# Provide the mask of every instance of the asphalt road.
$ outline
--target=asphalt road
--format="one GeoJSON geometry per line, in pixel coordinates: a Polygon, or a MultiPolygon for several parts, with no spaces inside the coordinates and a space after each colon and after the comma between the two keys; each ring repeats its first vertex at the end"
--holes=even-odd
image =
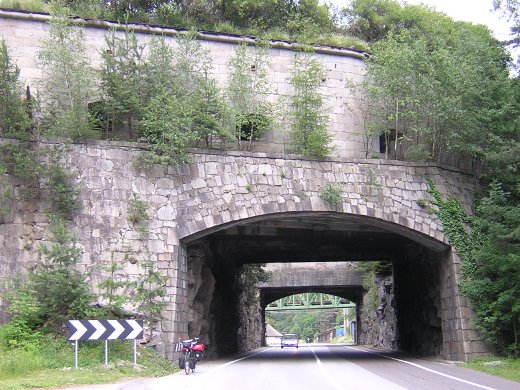
{"type": "Polygon", "coordinates": [[[112,385],[82,386],[68,389],[94,390],[198,390],[219,389],[264,390],[268,389],[331,390],[347,389],[352,390],[400,390],[404,389],[423,390],[467,389],[476,390],[487,389],[520,390],[520,383],[509,381],[456,366],[450,362],[414,359],[386,353],[373,351],[358,347],[342,345],[311,345],[302,345],[298,348],[264,348],[239,356],[234,360],[203,361],[198,364],[195,373],[187,375],[183,371],[174,375],[153,379],[138,379],[112,385]]]}

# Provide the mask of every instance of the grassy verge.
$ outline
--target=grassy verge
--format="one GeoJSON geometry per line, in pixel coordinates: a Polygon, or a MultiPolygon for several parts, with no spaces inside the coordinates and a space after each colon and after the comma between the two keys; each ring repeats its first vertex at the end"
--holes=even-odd
{"type": "Polygon", "coordinates": [[[157,377],[171,374],[179,370],[171,362],[158,356],[151,348],[143,347],[138,347],[137,369],[133,369],[133,355],[132,342],[126,341],[109,341],[108,346],[108,367],[104,367],[104,342],[80,342],[78,355],[79,369],[74,370],[74,346],[65,340],[49,336],[41,338],[38,342],[24,348],[12,349],[0,344],[0,390],[14,390],[40,388],[53,388],[71,385],[112,383],[125,378],[142,377],[157,377]]]}
{"type": "Polygon", "coordinates": [[[345,335],[347,336],[342,336],[333,338],[331,341],[332,343],[345,344],[349,344],[353,343],[352,336],[350,335],[345,335]]]}
{"type": "Polygon", "coordinates": [[[470,362],[464,364],[461,366],[504,378],[515,381],[520,382],[520,359],[495,357],[493,358],[481,358],[475,359],[470,362]]]}

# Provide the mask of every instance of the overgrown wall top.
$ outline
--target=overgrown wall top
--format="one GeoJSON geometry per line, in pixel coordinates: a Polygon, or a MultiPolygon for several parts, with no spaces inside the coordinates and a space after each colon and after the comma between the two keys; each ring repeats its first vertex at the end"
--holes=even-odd
{"type": "MultiPolygon", "coordinates": [[[[334,156],[338,157],[357,158],[365,157],[363,146],[362,128],[347,107],[347,102],[354,107],[351,95],[345,87],[348,81],[359,82],[365,74],[364,54],[356,51],[326,47],[315,47],[316,56],[326,71],[326,79],[321,90],[326,98],[326,105],[330,111],[330,131],[333,136],[334,156]]],[[[19,67],[21,82],[30,87],[34,96],[44,75],[37,61],[37,54],[43,40],[49,32],[48,15],[0,10],[0,39],[5,40],[11,57],[19,67]]],[[[269,98],[279,106],[286,106],[288,97],[292,92],[288,81],[291,62],[297,52],[298,45],[285,42],[272,42],[273,46],[270,52],[269,77],[271,94],[269,98]]],[[[227,85],[229,71],[228,64],[238,43],[254,43],[252,38],[206,33],[202,33],[198,35],[204,47],[210,50],[213,63],[212,74],[223,89],[227,85]]],[[[99,70],[101,63],[101,52],[106,49],[105,36],[110,32],[110,28],[119,27],[115,23],[99,21],[80,21],[84,26],[85,40],[92,66],[99,70]]],[[[257,151],[276,152],[285,152],[288,142],[288,118],[281,114],[273,131],[266,135],[255,147],[257,151]]],[[[139,41],[143,43],[149,42],[154,35],[163,35],[168,43],[174,46],[178,34],[186,32],[173,29],[135,25],[131,25],[136,31],[139,41]]]]}

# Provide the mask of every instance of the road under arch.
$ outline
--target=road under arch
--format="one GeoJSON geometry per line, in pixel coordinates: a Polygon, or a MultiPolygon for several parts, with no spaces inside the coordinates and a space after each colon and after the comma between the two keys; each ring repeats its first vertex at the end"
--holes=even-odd
{"type": "MultiPolygon", "coordinates": [[[[360,305],[363,292],[359,285],[331,286],[320,285],[306,286],[294,286],[263,292],[262,302],[240,295],[239,272],[244,265],[258,263],[364,261],[390,261],[393,266],[397,320],[398,348],[405,351],[427,355],[444,354],[447,341],[443,327],[446,322],[443,304],[450,274],[446,269],[451,255],[449,246],[430,237],[402,226],[369,217],[333,212],[297,212],[267,215],[246,219],[207,230],[186,238],[182,242],[187,257],[188,277],[187,318],[189,335],[201,334],[207,339],[214,354],[225,355],[254,347],[262,341],[263,318],[260,314],[267,304],[282,296],[304,291],[325,292],[344,297],[360,305]]],[[[363,331],[363,324],[359,324],[359,332],[363,331]]]]}

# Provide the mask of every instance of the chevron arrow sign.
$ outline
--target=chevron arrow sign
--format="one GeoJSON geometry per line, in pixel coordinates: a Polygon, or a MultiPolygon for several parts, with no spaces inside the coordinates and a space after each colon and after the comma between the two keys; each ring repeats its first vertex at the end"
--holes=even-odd
{"type": "Polygon", "coordinates": [[[68,340],[73,341],[88,340],[92,341],[97,340],[112,340],[119,339],[128,340],[143,339],[143,320],[68,320],[68,340]]]}

